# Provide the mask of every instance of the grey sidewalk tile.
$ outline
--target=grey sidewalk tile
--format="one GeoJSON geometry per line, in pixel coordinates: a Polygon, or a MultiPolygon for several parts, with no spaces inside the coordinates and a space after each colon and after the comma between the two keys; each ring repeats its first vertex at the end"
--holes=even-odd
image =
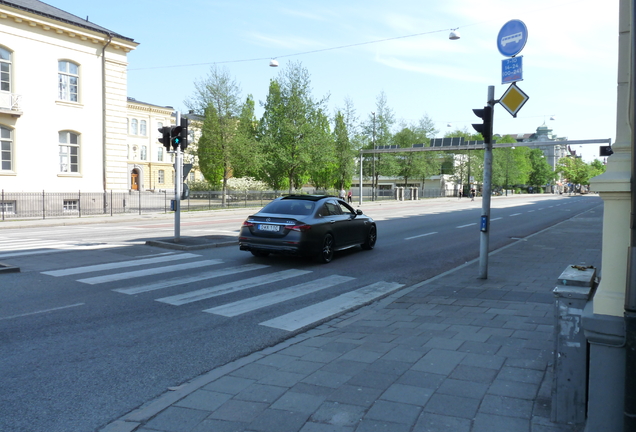
{"type": "Polygon", "coordinates": [[[530,400],[534,400],[536,398],[539,386],[535,384],[517,382],[501,380],[495,380],[488,390],[489,395],[490,394],[502,396],[513,397],[530,400]]]}
{"type": "MultiPolygon", "coordinates": [[[[455,351],[462,345],[464,341],[460,339],[451,339],[436,337],[432,337],[424,346],[425,348],[434,349],[438,349],[455,351]]],[[[456,333],[453,338],[457,336],[456,333]]]]}
{"type": "Polygon", "coordinates": [[[538,370],[544,371],[547,367],[547,362],[542,359],[524,359],[510,358],[506,360],[505,365],[507,366],[523,368],[538,370]]]}
{"type": "Polygon", "coordinates": [[[340,342],[332,341],[323,345],[320,349],[323,351],[336,353],[343,354],[359,347],[361,345],[358,343],[346,343],[340,342]]]}
{"type": "Polygon", "coordinates": [[[413,363],[417,361],[425,355],[429,350],[428,348],[424,348],[415,346],[410,346],[400,346],[393,349],[385,354],[381,359],[389,361],[398,361],[408,363],[413,363]]]}
{"type": "Polygon", "coordinates": [[[379,372],[385,374],[398,376],[409,370],[413,363],[411,362],[406,362],[391,360],[387,360],[382,358],[374,362],[368,366],[365,370],[372,372],[379,372]]]}
{"type": "Polygon", "coordinates": [[[468,353],[488,355],[494,355],[501,349],[501,345],[490,342],[491,337],[489,337],[488,342],[469,341],[465,341],[458,349],[458,351],[468,353]]]}
{"type": "Polygon", "coordinates": [[[419,387],[433,389],[437,389],[446,378],[446,375],[437,374],[433,373],[409,370],[402,375],[396,382],[401,384],[418,386],[419,387]]]}
{"type": "Polygon", "coordinates": [[[299,358],[303,360],[321,363],[328,363],[336,359],[343,354],[338,352],[332,351],[326,351],[321,349],[317,349],[299,358]]]}
{"type": "Polygon", "coordinates": [[[533,417],[531,421],[531,427],[532,432],[583,432],[583,425],[575,425],[559,424],[553,423],[547,418],[533,417]]]}
{"type": "Polygon", "coordinates": [[[348,384],[340,387],[331,393],[327,398],[328,401],[350,404],[366,407],[370,407],[380,396],[383,392],[383,389],[378,389],[367,387],[348,385],[348,384]]]}
{"type": "Polygon", "coordinates": [[[474,420],[472,432],[508,432],[512,431],[519,432],[530,432],[530,424],[529,420],[519,418],[496,416],[497,415],[479,413],[474,420]]]}
{"type": "Polygon", "coordinates": [[[400,384],[393,384],[381,395],[381,399],[401,403],[411,404],[422,407],[425,405],[435,390],[425,388],[400,384]]]}
{"type": "Polygon", "coordinates": [[[544,354],[542,350],[526,348],[518,347],[507,346],[503,346],[498,353],[498,355],[503,356],[509,358],[532,359],[538,359],[542,358],[544,354]]]}
{"type": "Polygon", "coordinates": [[[497,375],[499,371],[493,369],[477,367],[473,366],[467,366],[461,364],[457,366],[449,377],[454,379],[474,382],[488,384],[492,383],[497,375]]]}
{"type": "Polygon", "coordinates": [[[185,398],[176,403],[175,406],[207,411],[214,411],[233,396],[231,394],[209,391],[201,389],[192,393],[185,398]]]}
{"type": "Polygon", "coordinates": [[[351,360],[368,363],[372,363],[383,356],[384,352],[371,351],[365,349],[359,348],[342,355],[339,359],[346,360],[351,360]]]}
{"type": "Polygon", "coordinates": [[[452,371],[467,355],[467,354],[459,352],[445,350],[433,349],[428,353],[411,368],[416,371],[427,372],[445,375],[449,375],[452,371]]]}
{"type": "Polygon", "coordinates": [[[326,424],[317,423],[311,422],[307,422],[299,432],[354,432],[354,427],[344,426],[337,426],[326,424]]]}
{"type": "Polygon", "coordinates": [[[284,355],[276,353],[274,354],[270,354],[256,361],[255,363],[279,368],[284,366],[289,363],[296,360],[298,357],[284,355]]]}
{"type": "Polygon", "coordinates": [[[322,371],[329,372],[337,373],[354,376],[355,375],[368,367],[369,367],[369,363],[361,362],[352,360],[342,359],[338,359],[334,361],[325,365],[321,369],[322,371]]]}
{"type": "Polygon", "coordinates": [[[302,393],[307,394],[324,397],[327,397],[334,392],[334,388],[317,385],[300,382],[288,390],[297,393],[302,393]]]}
{"type": "Polygon", "coordinates": [[[291,387],[300,381],[308,375],[304,373],[296,373],[290,372],[276,371],[259,380],[258,383],[262,384],[271,385],[275,385],[283,387],[291,387]]]}
{"type": "Polygon", "coordinates": [[[372,420],[409,425],[414,425],[418,418],[422,409],[421,407],[409,404],[378,400],[367,412],[364,418],[372,420]]]}
{"type": "Polygon", "coordinates": [[[318,349],[318,347],[297,344],[284,349],[278,352],[278,354],[286,355],[296,357],[302,357],[318,349]]]}
{"type": "Polygon", "coordinates": [[[253,402],[272,403],[277,400],[280,396],[288,390],[287,388],[273,385],[263,385],[257,383],[246,388],[234,397],[236,400],[253,401],[253,402]]]}
{"type": "Polygon", "coordinates": [[[309,415],[315,411],[324,401],[326,397],[288,391],[275,402],[271,406],[272,409],[304,413],[309,415]]]}
{"type": "Polygon", "coordinates": [[[426,412],[423,412],[420,417],[413,430],[415,432],[470,432],[471,424],[471,420],[452,416],[435,414],[426,412]]]}
{"type": "Polygon", "coordinates": [[[535,400],[533,405],[532,414],[533,417],[543,417],[548,419],[551,418],[551,410],[552,404],[551,397],[545,398],[538,396],[535,400]]]}
{"type": "Polygon", "coordinates": [[[341,374],[329,372],[319,370],[304,378],[301,382],[308,384],[318,385],[324,387],[337,388],[344,384],[352,378],[350,375],[341,374]]]}
{"type": "MultiPolygon", "coordinates": [[[[358,348],[379,353],[384,354],[388,352],[392,349],[398,346],[396,343],[390,342],[379,342],[371,340],[370,342],[365,340],[363,344],[358,348]]],[[[395,339],[398,336],[392,335],[394,337],[391,339],[395,339]]]]}
{"type": "Polygon", "coordinates": [[[493,395],[486,395],[482,401],[479,411],[484,413],[502,416],[515,417],[526,419],[530,419],[533,414],[533,401],[523,399],[493,395]]]}
{"type": "Polygon", "coordinates": [[[483,398],[489,388],[489,384],[470,381],[458,380],[449,378],[444,381],[437,390],[437,393],[472,398],[483,398]]]}
{"type": "Polygon", "coordinates": [[[542,371],[535,370],[531,369],[512,367],[508,366],[504,366],[499,373],[498,379],[501,379],[511,381],[515,381],[534,384],[541,384],[544,374],[542,371]]]}
{"type": "Polygon", "coordinates": [[[450,410],[454,416],[469,419],[473,419],[477,411],[481,401],[480,399],[460,397],[459,396],[440,394],[435,393],[429,400],[429,401],[424,408],[424,411],[443,415],[448,415],[450,410]]]}
{"type": "Polygon", "coordinates": [[[498,370],[501,368],[505,361],[505,357],[501,356],[501,348],[496,355],[487,355],[471,353],[467,353],[460,363],[463,365],[479,367],[488,368],[498,370]]]}
{"type": "Polygon", "coordinates": [[[363,419],[355,430],[357,432],[411,432],[411,426],[405,424],[393,423],[369,419],[363,419]]]}
{"type": "Polygon", "coordinates": [[[178,407],[168,407],[167,409],[160,413],[146,424],[147,428],[168,432],[190,432],[195,426],[206,418],[211,412],[178,407]]]}
{"type": "Polygon", "coordinates": [[[347,383],[354,386],[368,387],[383,390],[387,388],[397,380],[400,375],[387,374],[370,370],[366,370],[353,377],[347,383]]]}
{"type": "Polygon", "coordinates": [[[209,418],[236,422],[251,422],[263,411],[270,405],[267,403],[262,403],[247,401],[233,400],[228,401],[211,414],[209,418]]]}
{"type": "Polygon", "coordinates": [[[368,334],[363,340],[363,344],[371,345],[375,343],[382,344],[386,344],[390,346],[389,344],[395,340],[398,336],[387,334],[378,333],[376,334],[368,334]]]}
{"type": "MultiPolygon", "coordinates": [[[[490,336],[509,337],[513,334],[514,330],[510,329],[506,329],[502,327],[483,327],[478,330],[478,333],[486,334],[490,336]]],[[[504,324],[503,322],[502,325],[504,324]]]]}
{"type": "Polygon", "coordinates": [[[481,333],[471,332],[460,332],[452,338],[463,342],[467,341],[471,341],[481,343],[485,343],[491,336],[486,334],[481,333]]]}
{"type": "Polygon", "coordinates": [[[331,401],[327,401],[321,405],[317,411],[310,417],[310,421],[318,423],[331,425],[337,427],[352,427],[358,424],[362,419],[367,408],[360,406],[343,403],[339,403],[331,401]]]}
{"type": "Polygon", "coordinates": [[[318,348],[329,342],[333,341],[333,337],[319,336],[315,337],[308,338],[298,344],[298,345],[318,348]]]}
{"type": "Polygon", "coordinates": [[[255,380],[259,380],[266,377],[271,374],[277,371],[277,368],[269,366],[252,363],[244,366],[232,372],[230,375],[236,377],[250,379],[255,380]]]}
{"type": "Polygon", "coordinates": [[[452,325],[439,322],[425,322],[421,324],[420,324],[419,328],[423,330],[434,330],[442,332],[443,331],[445,331],[452,325]]]}
{"type": "Polygon", "coordinates": [[[210,391],[215,391],[234,395],[256,382],[256,380],[237,377],[230,376],[224,376],[213,382],[202,388],[210,391]]]}
{"type": "Polygon", "coordinates": [[[222,420],[210,419],[205,419],[194,428],[191,432],[242,432],[246,430],[248,423],[238,422],[230,422],[222,420]]]}
{"type": "Polygon", "coordinates": [[[266,409],[248,426],[248,430],[262,432],[296,432],[303,426],[310,415],[299,412],[292,412],[273,409],[266,409]]]}
{"type": "Polygon", "coordinates": [[[299,359],[296,359],[292,362],[288,363],[284,366],[279,369],[280,372],[288,372],[308,375],[314,372],[325,365],[322,363],[313,362],[299,359]]]}

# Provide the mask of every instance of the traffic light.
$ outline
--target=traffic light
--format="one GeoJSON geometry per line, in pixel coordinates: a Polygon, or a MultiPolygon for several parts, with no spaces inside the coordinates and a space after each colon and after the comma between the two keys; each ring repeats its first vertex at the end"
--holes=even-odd
{"type": "Polygon", "coordinates": [[[181,135],[182,127],[180,126],[172,126],[170,129],[170,145],[172,146],[173,150],[176,150],[181,144],[181,135]]]}
{"type": "Polygon", "coordinates": [[[491,143],[493,128],[493,110],[492,106],[488,105],[481,109],[473,109],[474,113],[484,121],[480,124],[472,124],[472,126],[475,130],[481,134],[484,139],[484,142],[488,144],[491,143]]]}
{"type": "Polygon", "coordinates": [[[181,130],[180,135],[180,145],[182,152],[183,150],[184,152],[188,145],[188,130],[189,120],[186,118],[182,117],[180,121],[181,130]]]}
{"type": "Polygon", "coordinates": [[[171,127],[167,126],[163,126],[165,127],[158,128],[158,130],[161,135],[161,137],[157,140],[165,147],[167,151],[170,151],[170,135],[171,127]]]}

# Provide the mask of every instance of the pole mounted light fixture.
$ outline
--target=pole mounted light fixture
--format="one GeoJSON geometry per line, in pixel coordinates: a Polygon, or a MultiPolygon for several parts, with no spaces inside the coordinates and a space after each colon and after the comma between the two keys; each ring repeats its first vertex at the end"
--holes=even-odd
{"type": "Polygon", "coordinates": [[[451,29],[451,31],[449,35],[449,39],[452,40],[457,40],[461,37],[459,32],[458,29],[451,29]]]}
{"type": "Polygon", "coordinates": [[[271,59],[269,65],[271,67],[278,67],[279,65],[278,61],[275,59],[271,59]]]}

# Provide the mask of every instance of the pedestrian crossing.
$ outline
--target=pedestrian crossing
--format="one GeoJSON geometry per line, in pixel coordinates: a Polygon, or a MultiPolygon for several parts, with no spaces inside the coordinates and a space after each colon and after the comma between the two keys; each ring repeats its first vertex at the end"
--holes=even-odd
{"type": "Polygon", "coordinates": [[[281,305],[289,301],[337,287],[355,287],[355,289],[309,305],[259,323],[261,326],[288,331],[296,331],[338,315],[346,311],[375,301],[400,289],[404,284],[381,281],[362,286],[354,277],[334,274],[317,277],[312,270],[298,269],[279,270],[268,265],[255,263],[236,265],[229,264],[220,259],[203,259],[199,254],[175,252],[125,261],[59,269],[40,273],[44,275],[54,277],[74,277],[77,282],[93,286],[105,286],[115,293],[135,296],[147,294],[149,300],[175,307],[191,304],[202,305],[201,312],[221,317],[232,318],[256,311],[281,305]],[[168,275],[176,273],[181,275],[149,282],[144,279],[152,275],[168,275]],[[263,287],[271,291],[255,294],[251,288],[263,287]]]}
{"type": "Polygon", "coordinates": [[[99,242],[82,242],[70,240],[46,240],[34,238],[18,238],[20,239],[5,238],[0,241],[0,258],[15,257],[55,253],[64,252],[72,250],[89,250],[122,247],[120,244],[110,244],[99,242]]]}

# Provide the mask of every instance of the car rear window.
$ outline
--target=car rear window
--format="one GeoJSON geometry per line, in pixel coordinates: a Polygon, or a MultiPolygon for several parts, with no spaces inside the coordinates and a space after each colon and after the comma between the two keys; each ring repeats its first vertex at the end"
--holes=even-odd
{"type": "Polygon", "coordinates": [[[311,201],[291,200],[277,200],[279,201],[274,201],[265,206],[261,211],[263,213],[270,213],[294,215],[310,215],[314,208],[315,203],[311,201]]]}

